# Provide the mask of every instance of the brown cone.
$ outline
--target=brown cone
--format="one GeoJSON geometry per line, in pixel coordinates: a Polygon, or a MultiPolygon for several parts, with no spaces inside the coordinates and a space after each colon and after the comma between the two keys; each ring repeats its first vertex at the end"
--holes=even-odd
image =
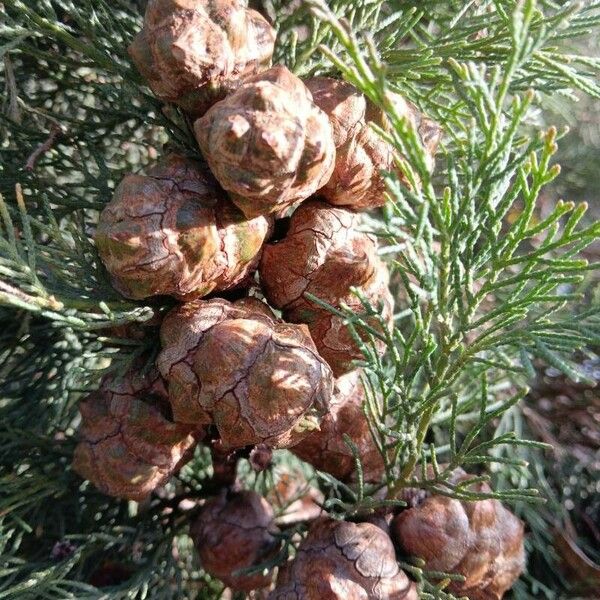
{"type": "Polygon", "coordinates": [[[169,395],[176,421],[193,424],[215,423],[225,448],[239,448],[263,443],[273,448],[293,446],[315,428],[329,409],[333,384],[331,371],[318,354],[305,327],[283,323],[277,320],[264,303],[254,299],[247,299],[232,304],[220,298],[208,301],[195,301],[176,308],[165,318],[161,331],[162,350],[158,359],[158,366],[169,383],[169,395]]]}
{"type": "Polygon", "coordinates": [[[128,298],[141,299],[156,295],[171,295],[181,300],[188,300],[206,295],[212,292],[228,290],[244,283],[257,266],[262,246],[270,228],[270,222],[262,216],[249,220],[218,191],[216,181],[196,162],[177,155],[170,155],[145,175],[127,175],[119,185],[112,200],[101,213],[95,239],[100,256],[108,271],[117,290],[128,298]]]}
{"type": "Polygon", "coordinates": [[[269,596],[269,600],[417,600],[418,596],[415,585],[398,566],[392,542],[384,531],[373,524],[344,522],[327,519],[319,519],[312,525],[306,538],[300,545],[295,558],[280,571],[275,589],[269,596]]]}
{"type": "Polygon", "coordinates": [[[218,181],[247,216],[278,213],[310,196],[328,180],[333,170],[335,151],[331,126],[327,117],[313,102],[310,93],[302,81],[283,66],[278,66],[258,75],[248,78],[238,90],[211,108],[195,125],[196,138],[211,169],[218,181]]]}
{"type": "MultiPolygon", "coordinates": [[[[370,120],[383,128],[389,127],[384,114],[367,100],[355,87],[345,81],[322,77],[315,77],[306,82],[315,102],[329,117],[333,127],[336,150],[336,161],[332,177],[318,193],[332,205],[343,206],[357,210],[368,210],[385,204],[386,185],[382,172],[396,170],[393,148],[376,133],[369,124],[370,120]]],[[[397,94],[392,94],[397,112],[406,118],[417,131],[426,150],[429,166],[433,170],[433,159],[440,137],[440,128],[432,121],[423,117],[416,108],[397,94]]]]}
{"type": "MultiPolygon", "coordinates": [[[[312,200],[301,205],[292,216],[288,233],[283,240],[265,246],[260,265],[261,284],[268,301],[277,308],[282,309],[287,321],[307,324],[320,353],[330,365],[335,375],[339,376],[355,367],[353,361],[364,358],[341,317],[334,314],[303,295],[309,293],[336,308],[346,305],[357,315],[365,312],[360,300],[352,293],[351,288],[357,287],[372,305],[381,307],[383,320],[390,323],[393,315],[393,299],[388,287],[389,275],[386,267],[377,254],[376,242],[371,236],[359,231],[359,216],[344,209],[331,207],[325,203],[312,200]]],[[[378,325],[376,318],[368,317],[368,321],[377,329],[378,325]]],[[[378,348],[383,352],[386,346],[379,343],[378,348]]]]}
{"type": "Polygon", "coordinates": [[[314,466],[318,470],[326,472],[343,481],[351,480],[356,476],[354,456],[350,447],[345,443],[344,435],[348,435],[355,445],[361,460],[364,479],[368,481],[378,481],[383,474],[384,468],[382,456],[373,440],[368,422],[362,408],[365,397],[359,371],[354,371],[336,379],[331,411],[323,418],[319,430],[314,432],[291,449],[298,457],[314,466]]]}
{"type": "Polygon", "coordinates": [[[240,0],[150,0],[147,6],[143,29],[135,38],[129,48],[129,54],[157,97],[163,101],[177,104],[193,117],[199,117],[213,104],[236,88],[244,77],[260,72],[269,66],[273,52],[276,32],[258,12],[246,8],[247,3],[240,0]]]}
{"type": "MultiPolygon", "coordinates": [[[[461,501],[444,496],[435,495],[425,498],[419,506],[402,511],[392,522],[392,536],[399,548],[408,555],[419,557],[426,561],[426,570],[461,574],[466,578],[464,582],[452,582],[448,588],[454,595],[465,595],[472,600],[500,600],[523,571],[525,562],[523,538],[524,524],[497,500],[487,499],[473,502],[461,501]]],[[[484,483],[474,485],[473,491],[489,492],[490,488],[484,483]]],[[[460,472],[456,481],[468,479],[470,475],[460,472]]]]}
{"type": "Polygon", "coordinates": [[[260,573],[252,575],[237,574],[236,571],[258,566],[272,558],[277,552],[280,542],[274,535],[278,530],[273,521],[273,511],[265,499],[252,491],[230,492],[224,490],[221,494],[207,502],[195,522],[191,525],[190,534],[197,550],[203,569],[212,576],[218,578],[227,586],[235,590],[248,591],[264,587],[270,584],[272,575],[260,573]]]}
{"type": "Polygon", "coordinates": [[[73,469],[83,477],[90,480],[100,491],[109,495],[139,501],[145,500],[152,491],[164,484],[190,454],[195,442],[190,427],[171,422],[165,387],[158,373],[154,371],[145,375],[133,371],[121,379],[105,378],[98,391],[91,394],[79,404],[82,420],[79,432],[80,440],[73,457],[73,469]]]}

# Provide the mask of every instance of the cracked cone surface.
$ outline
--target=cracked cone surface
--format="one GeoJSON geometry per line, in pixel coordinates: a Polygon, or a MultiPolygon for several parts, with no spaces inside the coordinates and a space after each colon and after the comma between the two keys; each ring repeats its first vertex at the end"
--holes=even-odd
{"type": "Polygon", "coordinates": [[[173,423],[168,417],[169,407],[164,384],[156,370],[145,375],[132,371],[121,379],[105,378],[98,391],[92,393],[79,405],[82,420],[79,432],[80,441],[74,453],[73,467],[76,472],[93,483],[101,491],[109,495],[139,501],[145,500],[153,490],[164,484],[173,473],[188,456],[195,443],[189,426],[173,423]]]}
{"type": "MultiPolygon", "coordinates": [[[[427,570],[461,574],[466,578],[464,582],[452,582],[448,589],[454,594],[467,596],[472,600],[500,600],[523,571],[525,562],[524,545],[524,524],[495,498],[469,502],[432,494],[417,506],[403,511],[392,522],[392,537],[404,553],[425,559],[427,570]]],[[[471,489],[478,492],[491,492],[486,483],[478,483],[471,489]]],[[[459,469],[454,483],[473,477],[459,469]]]]}
{"type": "MultiPolygon", "coordinates": [[[[319,191],[319,195],[335,206],[344,206],[356,210],[368,210],[385,204],[386,183],[382,171],[396,171],[393,148],[368,123],[373,122],[386,130],[388,124],[383,112],[376,107],[353,86],[345,81],[324,77],[313,77],[306,82],[315,102],[329,117],[333,127],[336,150],[335,168],[329,181],[319,191]]],[[[417,131],[426,150],[429,169],[433,169],[433,156],[440,138],[441,130],[434,122],[422,116],[416,108],[397,94],[391,94],[397,113],[408,120],[417,131]]]]}
{"type": "MultiPolygon", "coordinates": [[[[390,323],[393,316],[393,299],[389,289],[389,276],[387,268],[378,256],[374,238],[358,230],[359,216],[347,210],[333,207],[323,202],[311,200],[298,208],[291,218],[289,231],[283,240],[265,246],[260,265],[260,275],[264,293],[270,303],[283,311],[287,321],[307,324],[320,354],[328,362],[337,377],[355,368],[353,361],[364,357],[346,326],[344,319],[305,297],[308,292],[338,310],[343,304],[356,314],[364,314],[365,310],[361,302],[352,292],[353,287],[357,288],[374,307],[380,306],[383,322],[390,323]]],[[[376,328],[380,327],[376,318],[370,317],[366,320],[376,328]]],[[[378,349],[383,352],[385,345],[378,342],[378,349]]]]}
{"type": "Polygon", "coordinates": [[[329,409],[333,384],[331,371],[323,359],[319,356],[306,327],[279,322],[264,303],[251,299],[230,303],[220,298],[207,301],[194,301],[176,308],[165,318],[161,330],[162,349],[157,364],[169,384],[169,396],[176,421],[194,424],[215,423],[225,448],[238,448],[262,443],[275,448],[292,446],[315,428],[329,409]]]}
{"type": "Polygon", "coordinates": [[[364,479],[368,481],[378,481],[383,474],[384,468],[383,460],[379,451],[373,440],[367,419],[362,408],[365,397],[359,371],[354,371],[336,379],[331,410],[322,420],[319,430],[315,431],[291,449],[293,453],[319,470],[329,473],[341,481],[348,481],[355,477],[355,460],[351,449],[344,440],[344,434],[348,435],[355,445],[361,460],[364,479]]]}
{"type": "Polygon", "coordinates": [[[239,89],[210,109],[194,126],[198,143],[214,175],[233,200],[247,216],[274,213],[279,213],[310,196],[330,178],[334,166],[335,152],[332,129],[327,115],[314,104],[310,93],[302,81],[283,66],[277,66],[263,73],[246,79],[239,89]]]}
{"type": "Polygon", "coordinates": [[[129,54],[154,93],[161,100],[177,104],[192,116],[199,117],[213,104],[236,88],[244,77],[260,72],[269,66],[272,57],[276,32],[259,13],[247,8],[247,3],[240,0],[150,0],[147,7],[143,28],[129,47],[129,54]]]}
{"type": "Polygon", "coordinates": [[[229,492],[225,490],[221,494],[206,503],[197,519],[191,526],[190,533],[199,555],[202,567],[211,575],[220,579],[227,586],[235,590],[248,591],[268,586],[273,575],[260,573],[252,575],[235,574],[240,570],[258,566],[274,556],[281,543],[274,535],[278,530],[273,521],[273,510],[266,500],[253,491],[229,492]]]}
{"type": "Polygon", "coordinates": [[[397,564],[393,545],[388,535],[381,528],[369,523],[356,523],[319,519],[311,527],[307,536],[300,545],[295,558],[280,570],[275,589],[269,596],[268,600],[417,600],[418,596],[415,586],[397,564]]]}
{"type": "Polygon", "coordinates": [[[114,287],[127,298],[141,299],[157,295],[171,295],[181,300],[188,300],[206,295],[212,292],[228,290],[244,283],[257,266],[263,243],[270,230],[270,222],[262,217],[248,219],[222,195],[210,174],[195,161],[172,154],[148,171],[148,175],[128,175],[120,183],[112,200],[101,213],[95,239],[99,254],[111,277],[114,287]]]}

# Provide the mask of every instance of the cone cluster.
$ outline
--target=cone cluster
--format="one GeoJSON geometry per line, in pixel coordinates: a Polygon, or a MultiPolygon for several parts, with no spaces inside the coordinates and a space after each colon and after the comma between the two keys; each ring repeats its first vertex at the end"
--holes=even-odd
{"type": "MultiPolygon", "coordinates": [[[[142,174],[126,175],[101,213],[95,236],[98,252],[115,288],[125,297],[137,300],[169,295],[180,302],[161,322],[161,348],[156,365],[164,384],[169,423],[197,436],[209,426],[216,431],[225,452],[261,445],[271,448],[288,448],[318,468],[345,480],[352,480],[355,460],[343,436],[349,435],[362,455],[367,479],[378,480],[384,468],[362,410],[363,395],[355,363],[363,357],[358,339],[347,327],[341,308],[362,315],[374,330],[391,324],[393,309],[388,270],[378,255],[376,238],[362,231],[359,211],[380,206],[386,201],[382,170],[396,170],[393,148],[375,133],[370,122],[387,127],[383,114],[349,83],[325,77],[302,80],[280,65],[270,67],[276,33],[265,19],[240,0],[151,0],[148,4],[143,28],[129,48],[133,61],[159,99],[179,105],[188,117],[199,145],[196,158],[172,151],[142,174]],[[378,314],[364,315],[366,302],[377,309],[378,314]]],[[[426,119],[397,94],[395,106],[421,133],[426,119]]],[[[111,382],[102,382],[100,394],[112,397],[111,382]]],[[[138,477],[139,490],[151,491],[151,481],[138,477]]],[[[135,402],[146,402],[147,390],[138,389],[135,402]]],[[[140,376],[133,370],[124,380],[136,380],[140,376]]],[[[424,141],[434,154],[432,135],[424,141]]],[[[83,473],[96,482],[90,467],[83,473]]]]}
{"type": "MultiPolygon", "coordinates": [[[[348,329],[339,308],[365,314],[365,299],[379,314],[364,317],[375,330],[392,322],[393,305],[387,268],[378,256],[376,239],[360,230],[360,212],[385,204],[384,171],[398,171],[398,156],[370,125],[389,127],[383,114],[349,83],[329,78],[300,79],[283,66],[270,66],[276,34],[268,22],[241,0],[149,0],[142,30],[128,49],[135,64],[158,99],[178,105],[191,121],[202,160],[173,151],[144,173],[125,176],[101,214],[94,241],[116,291],[133,300],[169,295],[180,302],[162,320],[157,367],[149,373],[136,367],[119,380],[109,378],[81,404],[82,425],[73,468],[108,495],[143,501],[190,458],[194,447],[211,430],[222,453],[288,448],[302,459],[346,482],[354,479],[355,458],[343,436],[349,436],[362,459],[365,480],[380,481],[384,464],[363,411],[363,390],[355,361],[362,359],[359,341],[348,329]]],[[[317,519],[294,560],[282,570],[271,600],[315,598],[416,598],[416,587],[398,567],[390,537],[380,526],[317,519]],[[319,563],[319,588],[315,588],[313,560],[319,563]]],[[[270,505],[255,493],[226,491],[206,503],[191,530],[204,569],[233,589],[248,591],[270,585],[271,572],[244,574],[242,570],[267,562],[278,553],[280,540],[270,505]]],[[[398,95],[392,96],[397,112],[413,124],[432,160],[441,130],[398,95]]]]}

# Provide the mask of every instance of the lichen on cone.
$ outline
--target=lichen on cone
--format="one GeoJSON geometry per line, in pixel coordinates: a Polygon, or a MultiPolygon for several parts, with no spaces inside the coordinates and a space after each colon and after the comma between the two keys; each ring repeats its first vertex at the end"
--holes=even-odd
{"type": "Polygon", "coordinates": [[[330,412],[323,418],[319,430],[313,432],[298,444],[291,449],[293,453],[319,470],[330,474],[342,481],[348,481],[356,478],[354,454],[343,436],[347,435],[355,446],[362,465],[363,476],[366,481],[378,481],[384,473],[383,459],[373,439],[369,424],[363,409],[363,404],[365,397],[364,388],[360,379],[360,371],[356,370],[336,379],[330,412]]]}
{"type": "Polygon", "coordinates": [[[276,536],[278,530],[273,520],[273,510],[266,500],[253,491],[236,491],[223,490],[219,495],[207,501],[199,515],[190,527],[190,533],[198,553],[202,568],[211,575],[219,579],[231,589],[246,592],[268,586],[272,577],[272,573],[241,574],[236,572],[258,566],[274,557],[280,545],[280,541],[276,536]]]}
{"type": "Polygon", "coordinates": [[[176,421],[193,424],[215,423],[224,448],[239,448],[261,444],[276,448],[293,446],[317,426],[329,409],[333,384],[331,370],[319,355],[306,327],[280,322],[265,304],[255,299],[247,299],[231,303],[219,298],[207,301],[194,301],[178,307],[166,316],[161,329],[162,350],[158,358],[159,369],[168,382],[170,400],[176,421]]]}
{"type": "Polygon", "coordinates": [[[301,542],[295,558],[280,570],[275,588],[267,598],[271,600],[417,600],[418,596],[415,585],[398,566],[393,545],[387,533],[377,526],[370,523],[356,523],[332,520],[324,518],[313,522],[306,538],[301,542]]]}
{"type": "Polygon", "coordinates": [[[177,104],[192,117],[199,117],[213,104],[236,88],[244,77],[257,73],[269,67],[273,52],[276,33],[267,21],[256,11],[247,8],[247,2],[240,0],[150,0],[147,6],[143,28],[129,47],[129,53],[138,69],[156,96],[163,101],[177,104]]]}
{"type": "MultiPolygon", "coordinates": [[[[287,235],[280,241],[265,245],[259,269],[262,288],[269,303],[283,311],[285,319],[291,322],[307,324],[320,354],[330,365],[336,377],[356,368],[354,362],[364,357],[346,325],[345,319],[307,298],[304,294],[309,293],[337,309],[345,306],[356,314],[364,314],[365,310],[359,298],[351,290],[356,287],[373,307],[379,308],[384,323],[391,323],[393,316],[393,298],[389,289],[389,272],[377,254],[377,245],[373,237],[358,230],[359,216],[345,209],[333,207],[323,202],[312,200],[301,205],[292,215],[287,235]]],[[[376,329],[380,328],[379,320],[372,315],[365,319],[376,329]]],[[[377,342],[377,350],[384,351],[386,345],[377,342]]]]}
{"type": "Polygon", "coordinates": [[[89,480],[102,492],[109,495],[142,502],[157,488],[164,484],[175,471],[191,456],[190,452],[203,432],[197,428],[193,434],[190,426],[173,423],[170,418],[170,409],[164,384],[156,369],[145,374],[134,370],[118,380],[109,375],[102,382],[98,391],[92,393],[80,403],[81,423],[79,431],[80,440],[74,452],[73,469],[84,478],[89,480]]]}
{"type": "MultiPolygon", "coordinates": [[[[314,101],[329,117],[333,127],[336,150],[336,160],[332,176],[319,191],[319,195],[333,205],[344,206],[357,210],[366,210],[382,206],[386,200],[386,186],[383,171],[396,171],[394,149],[368,123],[373,122],[383,128],[389,127],[385,115],[351,84],[344,81],[325,77],[314,77],[305,82],[312,94],[314,101]]],[[[433,169],[433,156],[440,138],[440,128],[432,121],[424,117],[417,109],[398,94],[390,94],[399,116],[405,117],[419,135],[427,153],[428,167],[433,169]]]]}
{"type": "Polygon", "coordinates": [[[334,167],[335,151],[332,129],[327,115],[314,104],[310,93],[302,81],[283,66],[276,66],[265,72],[249,78],[232,94],[212,107],[194,126],[196,137],[203,154],[216,178],[232,199],[247,216],[275,213],[281,214],[284,210],[309,197],[329,180],[334,167]]]}
{"type": "MultiPolygon", "coordinates": [[[[392,538],[403,553],[423,559],[427,570],[459,574],[465,577],[465,582],[453,581],[447,589],[456,595],[465,595],[471,600],[500,600],[521,574],[525,564],[524,541],[524,526],[522,521],[495,499],[487,499],[476,501],[464,501],[440,495],[431,495],[422,499],[417,506],[404,510],[394,518],[391,526],[392,538]]],[[[471,487],[474,492],[487,493],[491,491],[486,483],[478,483],[471,487]]],[[[452,482],[457,483],[473,477],[458,469],[452,482]]]]}
{"type": "Polygon", "coordinates": [[[157,295],[170,295],[184,301],[233,288],[245,282],[257,266],[262,246],[270,230],[271,222],[262,216],[248,219],[225,197],[208,171],[197,162],[172,153],[144,175],[128,175],[119,184],[112,200],[101,213],[95,239],[99,254],[111,277],[114,287],[124,296],[134,299],[141,299],[157,295]]]}

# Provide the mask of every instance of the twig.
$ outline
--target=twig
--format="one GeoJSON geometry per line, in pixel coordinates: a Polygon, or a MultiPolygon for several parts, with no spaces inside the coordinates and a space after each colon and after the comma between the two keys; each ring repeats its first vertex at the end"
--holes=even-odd
{"type": "Polygon", "coordinates": [[[29,171],[33,171],[39,158],[51,149],[58,137],[60,137],[63,133],[61,127],[55,123],[52,123],[50,127],[50,131],[46,140],[35,149],[26,162],[25,169],[29,171]]]}

